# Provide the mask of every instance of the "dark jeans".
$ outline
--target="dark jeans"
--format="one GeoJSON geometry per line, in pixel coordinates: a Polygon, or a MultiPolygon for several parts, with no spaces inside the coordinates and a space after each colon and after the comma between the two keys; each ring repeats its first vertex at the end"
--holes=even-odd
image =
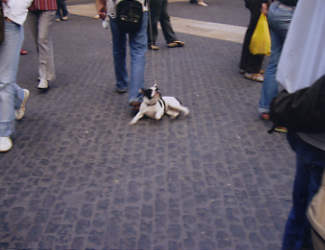
{"type": "Polygon", "coordinates": [[[241,58],[239,67],[244,70],[248,73],[259,73],[261,69],[264,57],[265,56],[258,55],[254,55],[250,53],[249,47],[251,39],[258,21],[259,17],[261,13],[260,11],[261,7],[261,1],[259,0],[251,0],[249,8],[251,13],[250,23],[249,23],[245,36],[243,45],[242,50],[241,58]]]}
{"type": "Polygon", "coordinates": [[[57,0],[57,8],[58,6],[56,13],[56,18],[57,18],[61,19],[63,15],[64,18],[65,17],[69,14],[66,6],[65,0],[57,0]],[[61,9],[62,11],[62,16],[61,13],[61,9]]]}
{"type": "Polygon", "coordinates": [[[174,32],[171,25],[170,18],[168,14],[168,1],[166,0],[150,0],[149,9],[150,7],[150,21],[149,21],[147,33],[148,37],[148,45],[155,44],[157,39],[158,33],[158,21],[160,22],[164,37],[167,43],[170,43],[177,40],[174,32]]]}
{"type": "Polygon", "coordinates": [[[289,131],[287,135],[287,138],[292,149],[295,151],[297,160],[296,167],[296,172],[293,189],[293,205],[286,223],[283,241],[282,250],[312,250],[311,231],[310,224],[306,216],[307,207],[312,198],[317,192],[320,187],[325,164],[325,152],[303,141],[296,133],[289,131]]]}

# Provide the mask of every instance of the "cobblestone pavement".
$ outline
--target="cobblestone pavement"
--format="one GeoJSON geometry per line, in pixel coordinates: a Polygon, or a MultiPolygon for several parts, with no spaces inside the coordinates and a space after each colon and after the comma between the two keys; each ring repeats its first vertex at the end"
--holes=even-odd
{"type": "MultiPolygon", "coordinates": [[[[171,120],[166,115],[159,122],[144,118],[134,126],[127,125],[134,115],[127,103],[127,94],[121,95],[115,92],[115,85],[110,31],[102,29],[100,20],[70,14],[69,22],[55,22],[53,29],[53,38],[57,79],[50,83],[50,90],[42,94],[37,88],[37,54],[30,32],[26,26],[24,48],[30,53],[21,57],[17,83],[31,91],[24,118],[16,124],[17,131],[13,137],[14,146],[11,151],[0,155],[0,249],[74,249],[217,250],[280,250],[284,224],[291,205],[291,191],[295,168],[294,155],[287,143],[284,134],[266,132],[272,125],[258,118],[257,107],[262,84],[244,79],[237,71],[242,44],[178,33],[178,39],[186,42],[186,47],[168,49],[160,32],[158,41],[159,51],[147,51],[146,87],[152,86],[155,80],[164,94],[178,97],[190,110],[190,116],[171,120]]],[[[208,8],[191,5],[186,2],[170,3],[170,15],[199,20],[219,22],[216,13],[221,13],[225,23],[239,25],[241,19],[244,27],[248,21],[248,12],[240,0],[207,0],[208,8]]]]}

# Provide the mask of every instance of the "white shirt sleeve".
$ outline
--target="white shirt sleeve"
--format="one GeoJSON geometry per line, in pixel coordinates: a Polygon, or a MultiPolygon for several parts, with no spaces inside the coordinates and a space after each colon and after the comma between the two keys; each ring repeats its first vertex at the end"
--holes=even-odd
{"type": "Polygon", "coordinates": [[[7,4],[3,3],[3,6],[4,16],[8,18],[14,22],[22,26],[26,19],[28,11],[28,8],[31,4],[33,0],[9,0],[7,4]]]}

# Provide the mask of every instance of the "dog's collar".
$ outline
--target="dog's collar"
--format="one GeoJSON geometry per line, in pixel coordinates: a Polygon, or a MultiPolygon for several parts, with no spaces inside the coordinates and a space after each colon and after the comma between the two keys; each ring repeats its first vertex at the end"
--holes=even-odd
{"type": "Polygon", "coordinates": [[[153,106],[157,104],[157,102],[161,105],[160,106],[164,108],[164,110],[166,110],[166,106],[165,101],[161,98],[155,103],[153,104],[147,104],[147,106],[153,106]]]}

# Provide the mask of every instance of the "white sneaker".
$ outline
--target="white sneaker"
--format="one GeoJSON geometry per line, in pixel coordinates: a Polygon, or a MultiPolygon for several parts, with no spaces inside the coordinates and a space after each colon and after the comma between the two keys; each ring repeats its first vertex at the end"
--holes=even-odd
{"type": "Polygon", "coordinates": [[[7,137],[0,137],[0,152],[5,152],[9,151],[12,147],[12,142],[9,136],[7,137]]]}
{"type": "Polygon", "coordinates": [[[247,71],[244,75],[244,78],[249,79],[253,81],[262,82],[264,81],[264,76],[260,74],[256,73],[247,73],[247,71]]]}
{"type": "Polygon", "coordinates": [[[20,107],[20,108],[15,110],[15,116],[16,120],[18,120],[22,119],[25,113],[25,105],[28,98],[30,94],[30,92],[26,89],[24,89],[24,93],[25,93],[23,102],[22,103],[20,107]]]}
{"type": "Polygon", "coordinates": [[[40,79],[40,81],[38,87],[40,89],[47,89],[48,87],[48,81],[44,79],[40,79]]]}

